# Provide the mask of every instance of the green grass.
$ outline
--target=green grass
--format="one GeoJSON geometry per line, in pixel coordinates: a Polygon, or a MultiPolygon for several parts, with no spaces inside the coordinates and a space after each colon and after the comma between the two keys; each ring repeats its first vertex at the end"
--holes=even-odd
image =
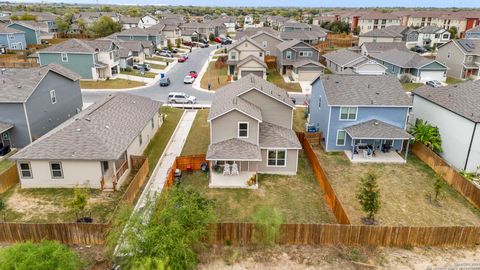
{"type": "Polygon", "coordinates": [[[181,179],[181,185],[192,187],[206,197],[214,200],[215,210],[219,221],[224,222],[251,222],[252,215],[259,206],[268,205],[277,208],[283,215],[286,223],[335,223],[335,219],[323,199],[323,193],[314,176],[310,164],[302,150],[299,154],[298,172],[296,176],[274,175],[269,175],[263,174],[259,175],[259,190],[239,189],[210,189],[208,186],[208,175],[201,172],[194,172],[190,174],[184,174],[181,179]]]}
{"type": "Polygon", "coordinates": [[[152,72],[145,72],[143,75],[141,72],[137,71],[121,71],[120,74],[124,74],[125,75],[141,77],[146,78],[155,78],[156,74],[152,72]]]}
{"type": "Polygon", "coordinates": [[[293,123],[293,127],[294,131],[301,132],[305,132],[305,128],[307,120],[305,116],[305,111],[306,113],[307,109],[306,107],[296,107],[296,109],[294,112],[293,123]]]}
{"type": "Polygon", "coordinates": [[[204,89],[208,89],[208,85],[210,82],[211,86],[210,90],[214,91],[220,88],[228,83],[227,81],[228,77],[227,72],[228,72],[227,67],[219,69],[215,68],[215,62],[211,62],[208,67],[205,73],[201,79],[200,86],[204,89]]]}
{"type": "Polygon", "coordinates": [[[289,92],[302,92],[302,89],[299,83],[288,83],[284,80],[282,75],[275,69],[270,69],[268,70],[267,81],[268,81],[276,85],[281,88],[285,89],[289,92]]]}
{"type": "Polygon", "coordinates": [[[176,127],[183,113],[183,110],[169,107],[161,107],[161,113],[165,115],[164,122],[155,135],[152,139],[150,143],[144,151],[144,155],[148,157],[149,165],[149,174],[152,173],[166,146],[176,127]]]}
{"type": "Polygon", "coordinates": [[[80,81],[80,85],[82,89],[120,89],[133,88],[146,85],[145,84],[145,83],[134,81],[122,79],[110,79],[112,80],[98,81],[80,81]]]}
{"type": "Polygon", "coordinates": [[[448,85],[461,83],[465,82],[463,80],[454,78],[452,77],[447,77],[446,82],[448,85]]]}
{"type": "Polygon", "coordinates": [[[8,159],[3,159],[5,160],[0,161],[0,172],[4,171],[5,170],[10,167],[13,163],[14,162],[8,159]]]}
{"type": "Polygon", "coordinates": [[[151,64],[149,64],[152,69],[156,69],[161,70],[165,69],[166,67],[165,65],[153,64],[149,63],[151,64]]]}
{"type": "Polygon", "coordinates": [[[420,87],[424,85],[423,83],[402,83],[402,85],[405,91],[407,92],[411,92],[420,87]]]}
{"type": "Polygon", "coordinates": [[[207,121],[209,110],[199,110],[194,121],[191,129],[189,133],[181,154],[182,155],[189,155],[206,154],[210,140],[210,131],[209,124],[207,121]]]}

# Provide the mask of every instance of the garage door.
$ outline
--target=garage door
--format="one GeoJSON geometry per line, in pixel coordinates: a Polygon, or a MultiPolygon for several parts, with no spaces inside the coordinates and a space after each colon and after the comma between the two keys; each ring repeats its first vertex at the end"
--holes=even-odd
{"type": "Polygon", "coordinates": [[[242,77],[244,77],[250,74],[253,74],[259,76],[261,78],[263,78],[263,71],[242,71],[241,74],[242,77]]]}
{"type": "Polygon", "coordinates": [[[314,80],[320,75],[320,71],[299,71],[298,78],[299,81],[308,81],[310,82],[314,80]]]}
{"type": "Polygon", "coordinates": [[[443,76],[444,72],[442,71],[422,71],[421,74],[420,80],[423,82],[434,80],[443,81],[443,76]]]}

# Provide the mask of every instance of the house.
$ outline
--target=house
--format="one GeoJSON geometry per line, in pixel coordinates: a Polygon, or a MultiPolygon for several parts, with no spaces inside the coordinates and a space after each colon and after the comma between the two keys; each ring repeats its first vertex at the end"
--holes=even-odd
{"type": "Polygon", "coordinates": [[[304,23],[292,22],[287,22],[281,27],[280,38],[286,41],[295,40],[293,39],[300,40],[308,44],[314,45],[326,40],[326,36],[329,31],[318,26],[308,24],[304,23]]]}
{"type": "Polygon", "coordinates": [[[48,33],[54,33],[58,32],[58,30],[56,24],[56,18],[59,16],[50,12],[33,12],[29,11],[27,12],[24,11],[20,12],[16,12],[10,15],[16,16],[17,18],[25,14],[27,14],[35,16],[35,22],[42,23],[46,25],[47,26],[46,31],[48,33]]]}
{"type": "Polygon", "coordinates": [[[438,127],[442,141],[441,145],[443,152],[439,153],[446,161],[459,170],[464,170],[468,172],[476,172],[480,163],[480,108],[478,105],[480,101],[480,81],[470,81],[463,83],[438,88],[424,87],[420,87],[413,92],[413,118],[416,120],[420,119],[438,127]]]}
{"type": "Polygon", "coordinates": [[[10,28],[5,24],[1,24],[0,22],[0,45],[3,45],[5,49],[14,50],[23,50],[27,48],[26,38],[25,36],[25,32],[18,30],[14,28],[10,28]]]}
{"type": "Polygon", "coordinates": [[[126,41],[148,41],[153,43],[157,48],[161,48],[166,41],[162,34],[162,30],[165,25],[157,25],[146,29],[138,27],[134,28],[127,29],[114,34],[114,38],[126,41]]]}
{"type": "Polygon", "coordinates": [[[276,31],[269,27],[253,27],[251,28],[247,28],[240,30],[242,31],[237,31],[236,36],[235,34],[235,39],[238,40],[242,39],[243,37],[248,36],[250,37],[259,33],[260,32],[265,32],[275,36],[279,38],[280,34],[278,31],[276,31]]]}
{"type": "Polygon", "coordinates": [[[291,74],[293,81],[307,82],[311,82],[312,81],[321,74],[324,74],[325,66],[318,62],[311,59],[302,59],[304,60],[297,61],[293,63],[293,68],[291,74]]]}
{"type": "Polygon", "coordinates": [[[25,33],[25,38],[27,45],[32,45],[41,44],[41,42],[40,29],[36,26],[32,26],[31,24],[20,21],[16,21],[18,22],[12,22],[14,23],[8,25],[9,28],[15,29],[21,31],[25,33]]]}
{"type": "MultiPolygon", "coordinates": [[[[161,29],[161,33],[165,40],[170,40],[173,42],[177,39],[182,37],[182,32],[180,28],[180,24],[179,23],[163,20],[162,22],[150,28],[155,29],[161,29]],[[164,25],[163,27],[161,26],[164,25]]],[[[166,41],[163,43],[166,44],[166,41]]]]}
{"type": "MultiPolygon", "coordinates": [[[[120,58],[122,58],[122,53],[124,56],[126,52],[131,52],[131,55],[132,59],[128,66],[133,66],[133,63],[143,63],[145,59],[146,55],[145,54],[145,48],[143,44],[145,42],[141,41],[128,41],[118,40],[113,42],[119,47],[120,58]]],[[[120,63],[120,67],[123,68],[122,63],[120,63]]]]}
{"type": "Polygon", "coordinates": [[[426,26],[417,30],[418,34],[418,38],[417,43],[416,45],[420,46],[436,48],[436,47],[449,41],[450,39],[450,32],[442,28],[436,26],[430,25],[431,26],[426,26]]]}
{"type": "Polygon", "coordinates": [[[82,109],[82,99],[79,82],[79,76],[71,71],[57,64],[51,64],[41,67],[25,69],[6,69],[1,71],[0,104],[0,132],[1,136],[0,141],[3,146],[9,146],[12,148],[22,148],[28,145],[76,114],[82,109]]]}
{"type": "Polygon", "coordinates": [[[253,15],[245,15],[244,18],[244,28],[248,28],[246,27],[250,26],[254,24],[254,20],[253,15]]]}
{"type": "Polygon", "coordinates": [[[141,17],[138,23],[138,27],[143,28],[148,28],[155,25],[159,23],[159,21],[155,16],[148,14],[142,17],[141,17]]]}
{"type": "Polygon", "coordinates": [[[432,80],[437,80],[441,82],[446,81],[447,66],[435,60],[424,57],[414,52],[393,49],[369,56],[374,60],[381,64],[387,68],[386,72],[389,74],[395,75],[399,78],[404,75],[408,76],[412,81],[419,82],[426,82],[432,80]]]}
{"type": "Polygon", "coordinates": [[[357,74],[364,75],[383,75],[386,71],[386,67],[371,59],[365,56],[352,51],[348,49],[342,49],[330,52],[322,56],[325,58],[326,65],[332,73],[342,73],[346,71],[346,70],[350,70],[357,74]]]}
{"type": "Polygon", "coordinates": [[[264,48],[250,37],[245,37],[226,48],[227,50],[228,58],[227,63],[229,66],[228,71],[228,75],[232,76],[236,75],[238,79],[253,73],[261,78],[266,78],[267,66],[264,61],[265,52],[264,48]]]}
{"type": "Polygon", "coordinates": [[[200,23],[198,22],[192,22],[188,23],[184,23],[179,26],[183,35],[183,32],[189,33],[193,33],[195,32],[199,34],[199,38],[204,38],[202,39],[208,40],[211,35],[215,36],[215,37],[220,35],[221,33],[225,35],[226,35],[226,30],[225,26],[215,25],[209,22],[200,23]]]}
{"type": "Polygon", "coordinates": [[[300,77],[305,78],[309,77],[307,81],[312,80],[324,71],[324,66],[317,66],[316,71],[311,69],[312,68],[311,64],[309,69],[297,68],[300,67],[299,63],[307,63],[303,60],[312,60],[308,63],[319,62],[319,53],[317,49],[306,43],[302,41],[298,40],[293,40],[289,41],[285,41],[277,45],[276,52],[277,70],[282,74],[292,75],[292,77],[300,77]],[[300,74],[294,73],[297,71],[306,74],[300,74]]]}
{"type": "Polygon", "coordinates": [[[465,32],[465,39],[480,39],[480,25],[479,25],[475,27],[470,29],[465,32]]]}
{"type": "Polygon", "coordinates": [[[138,17],[122,16],[121,15],[120,22],[122,25],[122,30],[126,30],[127,29],[138,27],[140,20],[140,18],[138,17]]]}
{"type": "Polygon", "coordinates": [[[294,104],[286,91],[256,76],[250,74],[237,81],[223,87],[215,92],[208,118],[210,126],[210,144],[205,158],[211,163],[210,187],[244,188],[249,187],[246,183],[251,179],[256,179],[258,173],[295,175],[297,173],[298,155],[301,145],[295,133],[292,129],[294,104]]]}
{"type": "Polygon", "coordinates": [[[436,59],[439,62],[448,67],[447,76],[459,79],[466,79],[470,78],[478,80],[480,64],[479,66],[480,58],[480,39],[454,39],[438,47],[436,59]]]}
{"type": "Polygon", "coordinates": [[[237,21],[235,17],[227,16],[221,16],[221,17],[211,20],[211,23],[215,24],[222,25],[226,28],[227,33],[235,33],[236,31],[237,21]]]}
{"type": "Polygon", "coordinates": [[[32,37],[32,42],[38,42],[38,40],[34,40],[33,38],[37,38],[36,34],[39,33],[40,39],[39,39],[41,43],[41,40],[49,39],[53,39],[55,36],[55,32],[52,32],[52,29],[48,28],[50,27],[47,22],[39,21],[17,21],[20,23],[25,27],[27,28],[26,34],[28,38],[30,33],[32,37]]]}
{"type": "Polygon", "coordinates": [[[394,14],[385,12],[369,12],[369,13],[362,15],[358,18],[358,25],[359,33],[366,33],[372,30],[377,29],[382,29],[391,26],[400,26],[400,20],[398,16],[394,14]]]}
{"type": "Polygon", "coordinates": [[[406,95],[400,82],[393,76],[334,74],[336,75],[324,75],[317,78],[312,84],[312,91],[309,106],[308,126],[322,132],[322,144],[326,152],[343,151],[352,162],[395,162],[402,163],[406,162],[409,141],[411,137],[406,131],[408,120],[408,115],[412,105],[410,98],[406,95]],[[398,154],[405,149],[405,160],[398,154]]]}
{"type": "Polygon", "coordinates": [[[158,129],[160,122],[159,109],[162,103],[143,97],[121,93],[115,93],[90,106],[77,115],[43,136],[33,143],[14,154],[11,159],[16,161],[22,188],[73,188],[78,186],[87,188],[117,190],[129,174],[132,167],[131,157],[140,155],[153,137],[158,129]]]}
{"type": "Polygon", "coordinates": [[[364,42],[360,47],[362,55],[367,56],[373,55],[386,51],[394,49],[407,51],[406,43],[400,42],[364,42]]]}
{"type": "Polygon", "coordinates": [[[89,40],[69,39],[63,42],[37,51],[40,65],[46,65],[52,63],[56,63],[65,67],[80,75],[82,79],[94,80],[111,78],[115,74],[119,73],[120,69],[119,64],[118,46],[113,41],[105,39],[89,40]]]}
{"type": "Polygon", "coordinates": [[[109,17],[115,22],[120,22],[121,18],[121,15],[115,12],[77,12],[79,13],[74,13],[74,17],[73,18],[76,23],[80,20],[82,20],[88,27],[93,25],[97,20],[104,16],[109,17]]]}
{"type": "Polygon", "coordinates": [[[359,46],[366,42],[405,42],[407,45],[407,47],[413,47],[417,43],[418,39],[418,33],[412,28],[404,26],[394,25],[396,26],[390,26],[383,28],[378,28],[365,33],[361,33],[359,36],[359,46]]]}
{"type": "MultiPolygon", "coordinates": [[[[249,37],[253,40],[258,44],[260,44],[265,51],[265,55],[268,56],[275,56],[275,53],[277,45],[278,45],[284,41],[277,36],[269,32],[261,31],[259,31],[249,37]]],[[[254,28],[247,28],[250,29],[256,29],[254,28]]]]}

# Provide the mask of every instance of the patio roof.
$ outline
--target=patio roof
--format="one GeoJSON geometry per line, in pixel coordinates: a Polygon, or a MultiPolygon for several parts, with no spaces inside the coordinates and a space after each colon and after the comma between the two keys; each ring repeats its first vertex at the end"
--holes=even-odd
{"type": "Polygon", "coordinates": [[[14,127],[14,125],[9,123],[3,122],[0,121],[0,133],[2,133],[14,127]]]}
{"type": "Polygon", "coordinates": [[[398,139],[407,140],[413,137],[403,129],[386,123],[375,119],[371,120],[350,126],[344,129],[347,134],[353,139],[392,139],[390,140],[398,139]]]}
{"type": "Polygon", "coordinates": [[[206,157],[207,160],[221,160],[244,161],[262,161],[260,147],[251,143],[235,138],[232,139],[230,139],[209,145],[206,157]]]}

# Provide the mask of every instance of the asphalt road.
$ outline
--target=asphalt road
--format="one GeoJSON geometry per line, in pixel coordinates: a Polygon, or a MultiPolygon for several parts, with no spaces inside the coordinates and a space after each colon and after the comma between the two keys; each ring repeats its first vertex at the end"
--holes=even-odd
{"type": "MultiPolygon", "coordinates": [[[[183,81],[184,77],[191,71],[201,72],[200,71],[207,60],[211,51],[215,50],[217,46],[211,46],[208,48],[199,48],[190,53],[189,58],[185,63],[178,63],[167,72],[168,75],[171,81],[171,85],[167,87],[160,87],[158,83],[154,85],[140,89],[135,90],[123,91],[132,94],[148,97],[155,100],[166,102],[168,97],[168,92],[184,92],[197,98],[197,104],[211,104],[213,97],[213,92],[202,91],[195,89],[189,84],[184,84],[183,81]]],[[[112,92],[113,91],[82,90],[83,102],[89,104],[93,103],[112,92]]],[[[290,95],[297,99],[297,104],[300,105],[304,103],[305,97],[302,93],[290,95]]]]}

